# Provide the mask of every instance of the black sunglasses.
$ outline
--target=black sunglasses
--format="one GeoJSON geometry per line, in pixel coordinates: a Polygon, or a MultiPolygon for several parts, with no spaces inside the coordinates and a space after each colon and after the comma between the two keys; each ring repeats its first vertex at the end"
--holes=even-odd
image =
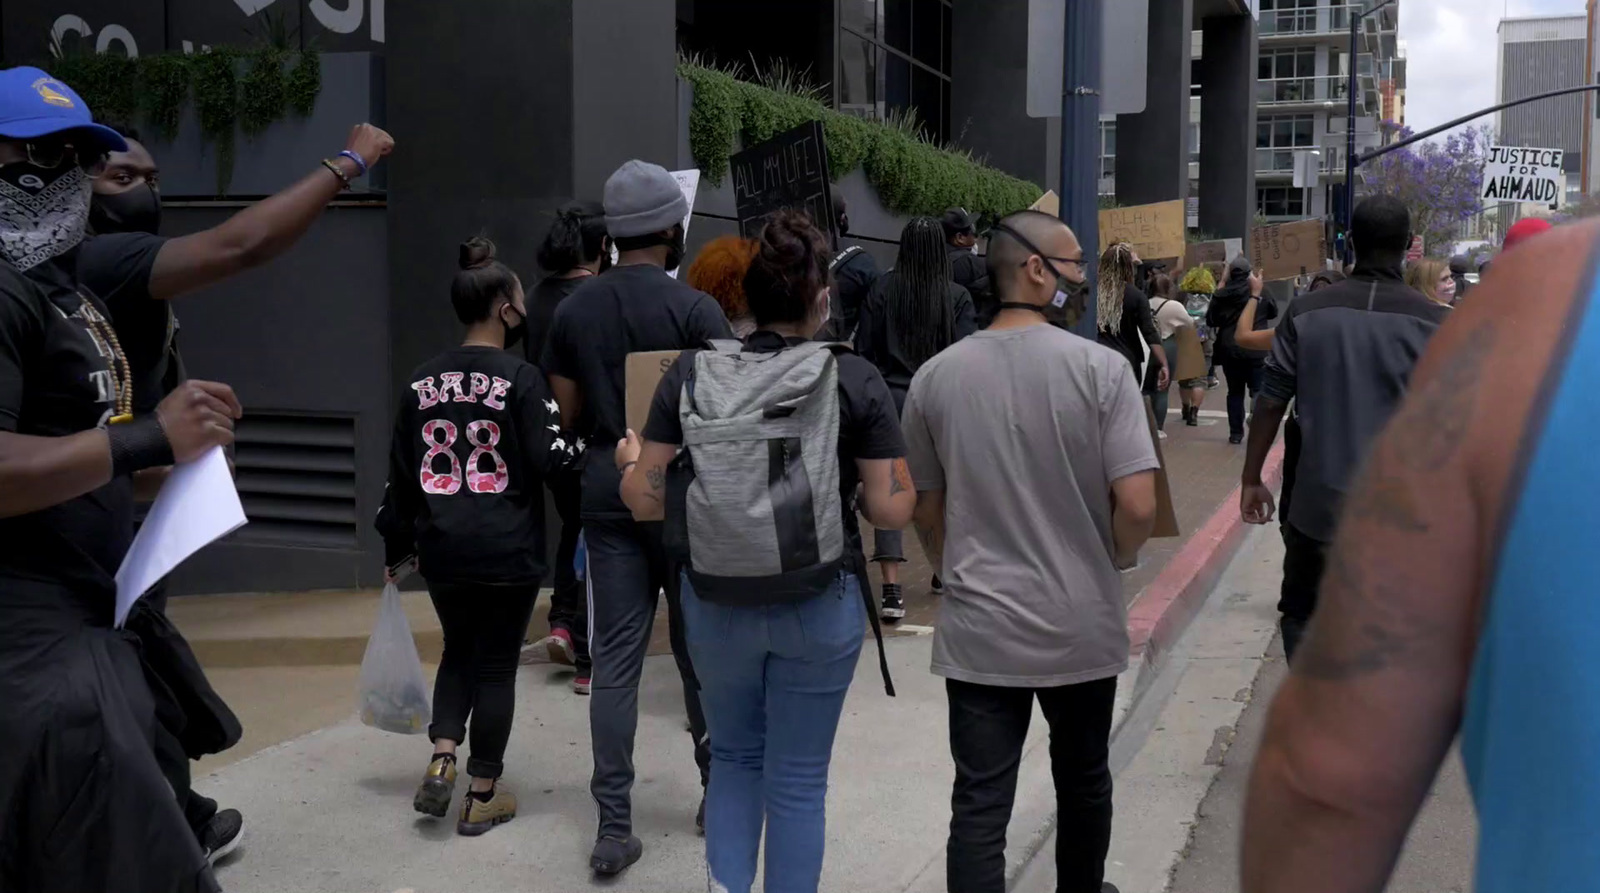
{"type": "Polygon", "coordinates": [[[34,166],[48,170],[57,170],[70,163],[75,164],[81,168],[91,177],[97,177],[106,170],[109,155],[103,150],[80,150],[71,142],[63,140],[35,141],[22,142],[25,160],[34,166]]]}

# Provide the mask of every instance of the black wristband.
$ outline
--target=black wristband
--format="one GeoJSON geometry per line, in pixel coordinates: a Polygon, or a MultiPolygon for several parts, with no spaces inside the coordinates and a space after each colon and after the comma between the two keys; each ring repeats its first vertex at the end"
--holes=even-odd
{"type": "Polygon", "coordinates": [[[107,429],[112,461],[112,472],[114,478],[132,474],[145,469],[166,466],[174,464],[174,454],[167,436],[157,416],[152,413],[121,424],[110,425],[107,429]]]}

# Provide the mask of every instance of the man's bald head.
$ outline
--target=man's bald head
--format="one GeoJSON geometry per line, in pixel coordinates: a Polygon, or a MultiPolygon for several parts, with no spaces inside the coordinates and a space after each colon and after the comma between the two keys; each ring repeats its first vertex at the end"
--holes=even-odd
{"type": "Polygon", "coordinates": [[[1046,300],[1053,296],[1056,271],[1074,281],[1082,281],[1083,273],[1079,265],[1049,258],[1082,259],[1082,250],[1074,233],[1062,220],[1043,212],[1027,210],[1006,217],[990,231],[988,266],[991,284],[1002,301],[1021,301],[1035,303],[1035,293],[1046,292],[1046,300]],[[1038,262],[1030,261],[1035,257],[1041,258],[1038,262]]]}

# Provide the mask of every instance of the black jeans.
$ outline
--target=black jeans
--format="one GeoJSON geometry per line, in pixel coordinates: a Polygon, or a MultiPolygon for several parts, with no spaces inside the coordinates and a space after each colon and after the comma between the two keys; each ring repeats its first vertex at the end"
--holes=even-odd
{"type": "Polygon", "coordinates": [[[574,566],[577,545],[582,526],[580,514],[581,492],[581,473],[573,472],[554,476],[546,480],[562,525],[553,577],[554,584],[548,621],[551,629],[564,628],[571,635],[575,654],[575,664],[579,677],[588,675],[592,664],[589,647],[587,597],[584,582],[578,579],[574,566]]]}
{"type": "Polygon", "coordinates": [[[1281,528],[1286,550],[1284,562],[1284,574],[1278,608],[1282,615],[1280,623],[1287,660],[1291,663],[1317,605],[1318,595],[1326,564],[1326,556],[1329,544],[1309,537],[1286,522],[1281,528]]]}
{"type": "Polygon", "coordinates": [[[1227,395],[1226,399],[1230,436],[1243,436],[1245,429],[1245,410],[1246,389],[1252,397],[1260,393],[1264,370],[1264,360],[1244,356],[1237,352],[1219,350],[1216,355],[1217,362],[1223,369],[1227,384],[1227,395]]]}
{"type": "Polygon", "coordinates": [[[512,727],[515,698],[515,680],[522,640],[529,624],[539,589],[538,581],[521,585],[502,585],[429,583],[429,593],[443,629],[444,649],[435,683],[432,724],[429,729],[430,740],[448,739],[459,743],[466,741],[470,717],[470,757],[466,763],[467,774],[479,778],[498,779],[503,772],[503,758],[512,727]]]}
{"type": "Polygon", "coordinates": [[[703,786],[709,775],[710,753],[706,722],[684,633],[680,599],[680,577],[661,544],[661,524],[593,517],[585,519],[592,654],[595,662],[590,707],[594,770],[590,786],[599,814],[599,836],[625,838],[631,834],[631,790],[635,777],[633,754],[638,718],[638,689],[661,591],[666,593],[671,646],[682,684],[696,761],[703,786]]]}
{"type": "Polygon", "coordinates": [[[1111,835],[1113,782],[1108,763],[1108,748],[1117,679],[1113,677],[1081,684],[1041,689],[995,687],[947,680],[952,753],[956,766],[950,835],[947,850],[947,884],[949,893],[1004,893],[1006,832],[1013,806],[1022,751],[1036,697],[1050,728],[1050,756],[1059,817],[1056,839],[1057,893],[1100,893],[1111,835]]]}

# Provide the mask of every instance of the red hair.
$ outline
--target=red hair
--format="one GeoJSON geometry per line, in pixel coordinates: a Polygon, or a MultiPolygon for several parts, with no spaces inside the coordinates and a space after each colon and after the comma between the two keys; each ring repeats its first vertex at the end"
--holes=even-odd
{"type": "Polygon", "coordinates": [[[750,312],[744,286],[744,279],[751,263],[760,249],[756,241],[730,235],[717,238],[705,245],[688,269],[686,279],[688,285],[713,297],[721,307],[729,321],[747,316],[750,312]]]}

